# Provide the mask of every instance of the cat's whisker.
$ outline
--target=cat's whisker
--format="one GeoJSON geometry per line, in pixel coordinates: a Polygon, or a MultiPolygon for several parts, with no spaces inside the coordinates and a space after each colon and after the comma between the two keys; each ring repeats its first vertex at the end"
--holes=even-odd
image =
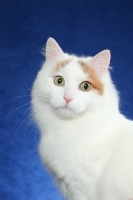
{"type": "Polygon", "coordinates": [[[13,100],[19,99],[20,98],[29,97],[33,98],[31,97],[45,97],[42,95],[24,95],[20,96],[14,97],[2,103],[0,106],[1,107],[7,103],[13,100]]]}
{"type": "Polygon", "coordinates": [[[25,138],[26,132],[28,128],[29,124],[30,126],[31,121],[30,119],[30,121],[26,127],[23,135],[23,140],[25,138]]]}
{"type": "MultiPolygon", "coordinates": [[[[36,127],[36,132],[35,132],[35,141],[36,141],[37,131],[40,130],[39,126],[43,117],[41,113],[41,109],[37,111],[37,113],[34,115],[34,117],[31,119],[36,121],[37,127],[36,127]],[[36,121],[35,117],[37,117],[39,119],[36,121]],[[39,117],[37,117],[38,115],[39,117]],[[37,122],[38,121],[38,122],[37,122]]],[[[44,113],[47,114],[47,112],[44,113]]]]}
{"type": "Polygon", "coordinates": [[[128,104],[126,101],[122,100],[120,100],[120,108],[121,106],[121,102],[125,104],[125,105],[129,105],[128,104]]]}
{"type": "MultiPolygon", "coordinates": [[[[29,118],[30,118],[30,116],[33,116],[31,119],[30,122],[33,120],[34,120],[34,119],[38,114],[41,110],[41,109],[35,114],[34,115],[34,116],[33,115],[34,111],[25,118],[21,123],[15,133],[12,141],[12,146],[19,130],[25,121],[29,118]]],[[[28,127],[28,125],[27,125],[25,132],[26,132],[26,131],[28,127]]],[[[31,123],[28,123],[29,124],[31,123]]]]}
{"type": "Polygon", "coordinates": [[[34,117],[29,121],[29,122],[25,129],[23,136],[23,140],[25,138],[26,132],[34,117]]]}
{"type": "Polygon", "coordinates": [[[29,106],[25,111],[23,114],[23,117],[25,115],[27,111],[31,109],[31,106],[29,106]]]}
{"type": "Polygon", "coordinates": [[[25,83],[26,86],[29,91],[31,92],[32,88],[28,88],[30,87],[25,83]]]}
{"type": "Polygon", "coordinates": [[[17,110],[20,109],[20,108],[30,104],[31,103],[27,103],[25,104],[24,104],[16,108],[5,117],[7,118],[8,117],[17,110]]]}
{"type": "Polygon", "coordinates": [[[4,104],[5,104],[13,100],[24,97],[30,96],[32,95],[22,95],[24,96],[20,96],[14,97],[6,101],[0,105],[1,108],[4,104]]]}
{"type": "Polygon", "coordinates": [[[35,143],[37,139],[36,138],[37,138],[38,126],[36,128],[35,135],[35,143]]]}
{"type": "Polygon", "coordinates": [[[37,122],[36,121],[36,125],[35,138],[35,143],[37,140],[37,132],[41,129],[39,127],[40,123],[40,119],[37,124],[37,122]]]}
{"type": "Polygon", "coordinates": [[[41,122],[41,120],[39,120],[37,124],[35,135],[35,141],[36,143],[37,133],[40,129],[39,126],[41,122]]]}
{"type": "Polygon", "coordinates": [[[32,114],[29,115],[22,121],[14,135],[12,142],[12,146],[13,144],[15,139],[18,132],[20,128],[23,124],[30,116],[32,114]]]}

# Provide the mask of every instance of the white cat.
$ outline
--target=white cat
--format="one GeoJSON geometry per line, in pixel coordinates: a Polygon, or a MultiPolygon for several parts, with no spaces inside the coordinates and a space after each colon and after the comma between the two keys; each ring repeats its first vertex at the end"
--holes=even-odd
{"type": "Polygon", "coordinates": [[[32,95],[32,101],[33,113],[41,132],[40,148],[40,154],[43,161],[49,170],[54,176],[57,183],[60,187],[66,199],[71,200],[133,200],[133,122],[125,118],[119,111],[119,100],[118,93],[115,88],[110,77],[109,69],[110,57],[110,50],[105,50],[93,57],[79,57],[64,53],[54,39],[49,38],[46,45],[46,60],[43,66],[39,72],[33,86],[32,95]]]}

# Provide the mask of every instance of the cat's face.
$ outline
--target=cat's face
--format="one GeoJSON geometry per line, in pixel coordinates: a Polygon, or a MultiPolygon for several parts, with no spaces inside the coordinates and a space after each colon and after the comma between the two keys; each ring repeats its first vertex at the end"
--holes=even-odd
{"type": "Polygon", "coordinates": [[[84,73],[80,65],[76,60],[74,60],[62,67],[58,70],[54,67],[51,73],[46,77],[45,73],[46,73],[44,68],[44,72],[43,69],[40,77],[42,84],[40,85],[41,89],[41,93],[45,98],[46,96],[46,101],[53,110],[53,112],[55,112],[63,117],[68,117],[66,118],[74,117],[85,111],[89,108],[91,110],[94,104],[94,102],[100,98],[100,92],[95,90],[91,84],[89,80],[88,75],[84,73]],[[43,88],[42,86],[43,83],[43,88]]]}
{"type": "MultiPolygon", "coordinates": [[[[102,69],[97,68],[96,70],[89,66],[90,61],[92,61],[92,58],[87,59],[79,58],[72,56],[65,55],[58,46],[57,47],[54,42],[53,46],[47,45],[46,52],[46,62],[44,66],[40,72],[37,79],[38,81],[38,87],[37,91],[40,96],[42,104],[46,104],[52,109],[54,113],[64,118],[72,118],[77,116],[83,113],[87,110],[93,110],[100,106],[100,102],[104,91],[104,85],[100,80],[99,73],[103,74],[102,69]],[[54,50],[57,54],[61,54],[55,56],[52,51],[53,49],[54,45],[54,50]],[[55,45],[57,49],[55,51],[55,45]],[[50,55],[48,54],[50,50],[50,55]]],[[[98,60],[94,60],[94,64],[98,60]]]]}

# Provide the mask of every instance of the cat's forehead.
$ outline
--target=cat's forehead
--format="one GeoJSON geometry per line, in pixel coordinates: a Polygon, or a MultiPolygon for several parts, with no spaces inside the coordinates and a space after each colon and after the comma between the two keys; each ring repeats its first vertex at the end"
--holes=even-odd
{"type": "Polygon", "coordinates": [[[81,65],[79,61],[80,60],[74,59],[68,59],[58,62],[57,63],[54,70],[55,72],[59,72],[59,71],[69,75],[70,76],[74,76],[75,78],[78,77],[76,78],[81,77],[86,78],[87,76],[87,75],[84,70],[83,70],[81,65]]]}
{"type": "Polygon", "coordinates": [[[56,66],[55,67],[55,75],[59,75],[63,76],[63,77],[66,81],[68,83],[73,86],[73,84],[76,85],[74,84],[78,85],[82,82],[87,80],[87,74],[85,73],[84,72],[81,67],[79,63],[78,63],[76,59],[71,59],[73,60],[65,60],[61,62],[58,62],[56,66]]]}
{"type": "Polygon", "coordinates": [[[85,59],[70,59],[72,58],[68,59],[58,62],[57,63],[54,69],[54,70],[56,73],[60,72],[64,73],[70,77],[73,78],[80,80],[85,79],[82,81],[87,81],[91,82],[91,83],[95,89],[97,89],[102,95],[103,93],[103,89],[104,91],[103,84],[93,68],[87,63],[85,59]]]}

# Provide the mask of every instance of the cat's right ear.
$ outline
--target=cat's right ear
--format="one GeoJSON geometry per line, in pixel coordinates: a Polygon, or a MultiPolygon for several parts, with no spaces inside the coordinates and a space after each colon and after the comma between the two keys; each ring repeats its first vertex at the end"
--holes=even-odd
{"type": "Polygon", "coordinates": [[[53,38],[49,38],[47,41],[46,46],[46,51],[45,53],[46,57],[46,61],[50,62],[49,61],[53,62],[57,61],[62,58],[63,58],[64,53],[63,52],[59,45],[58,44],[53,38]]]}
{"type": "Polygon", "coordinates": [[[98,76],[101,77],[102,77],[105,72],[106,72],[108,67],[109,67],[110,59],[111,58],[110,51],[108,50],[104,50],[102,51],[93,57],[91,61],[91,65],[94,69],[95,68],[96,71],[98,76]]]}

